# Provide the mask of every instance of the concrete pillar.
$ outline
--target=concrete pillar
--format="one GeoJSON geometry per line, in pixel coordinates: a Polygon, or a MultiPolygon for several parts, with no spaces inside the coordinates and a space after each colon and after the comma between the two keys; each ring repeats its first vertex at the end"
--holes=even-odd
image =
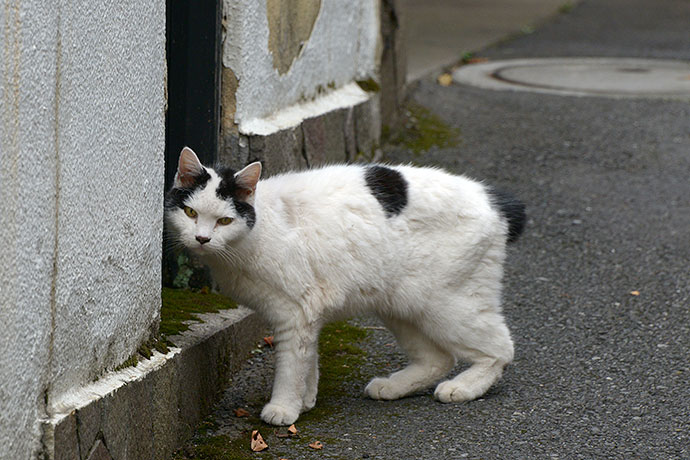
{"type": "Polygon", "coordinates": [[[0,11],[0,129],[0,239],[0,323],[5,328],[0,337],[0,458],[33,458],[42,449],[40,423],[85,384],[127,359],[156,328],[160,307],[160,265],[162,217],[165,80],[165,2],[161,0],[115,2],[7,0],[0,11]]]}

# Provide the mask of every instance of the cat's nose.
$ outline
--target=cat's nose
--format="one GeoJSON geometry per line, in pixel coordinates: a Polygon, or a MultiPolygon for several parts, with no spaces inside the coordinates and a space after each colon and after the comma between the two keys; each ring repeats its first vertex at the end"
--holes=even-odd
{"type": "Polygon", "coordinates": [[[198,235],[195,237],[198,242],[203,245],[211,240],[211,238],[203,236],[198,235]]]}

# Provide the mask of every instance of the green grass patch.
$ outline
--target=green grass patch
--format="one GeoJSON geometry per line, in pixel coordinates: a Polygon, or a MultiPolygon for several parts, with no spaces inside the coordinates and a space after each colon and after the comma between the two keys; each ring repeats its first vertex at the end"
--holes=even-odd
{"type": "Polygon", "coordinates": [[[403,114],[402,126],[392,129],[385,126],[382,132],[383,143],[402,146],[419,155],[433,147],[446,148],[458,146],[460,142],[460,130],[449,126],[442,119],[425,107],[419,104],[412,102],[407,104],[403,114]]]}
{"type": "Polygon", "coordinates": [[[167,288],[162,288],[162,303],[161,312],[160,333],[162,337],[167,337],[178,334],[189,329],[189,326],[183,322],[191,320],[200,321],[197,315],[205,313],[214,313],[220,310],[237,308],[237,304],[232,300],[222,295],[210,292],[206,288],[196,291],[167,288]]]}

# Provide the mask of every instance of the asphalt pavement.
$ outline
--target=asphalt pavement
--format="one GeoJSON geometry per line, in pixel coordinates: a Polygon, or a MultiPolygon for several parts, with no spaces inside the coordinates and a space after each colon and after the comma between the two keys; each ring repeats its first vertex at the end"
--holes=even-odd
{"type": "MultiPolygon", "coordinates": [[[[529,221],[522,238],[510,248],[505,277],[504,311],[515,342],[516,356],[499,383],[479,400],[461,404],[438,404],[430,391],[396,401],[384,402],[366,399],[362,392],[369,378],[399,369],[406,361],[389,333],[367,318],[356,321],[368,329],[368,337],[359,345],[365,352],[356,370],[347,369],[337,390],[316,405],[329,409],[298,421],[299,437],[281,437],[255,419],[270,393],[273,354],[268,346],[258,347],[219,404],[202,435],[244,439],[247,458],[506,459],[558,458],[690,459],[690,105],[687,101],[560,96],[524,92],[492,91],[454,84],[444,87],[429,79],[421,81],[410,96],[461,133],[458,145],[416,154],[402,146],[387,146],[386,160],[440,166],[510,190],[527,203],[529,221]],[[256,455],[247,449],[250,430],[260,429],[270,448],[256,455]],[[236,417],[235,408],[244,407],[253,417],[236,417]],[[324,449],[314,450],[306,443],[321,440],[324,449]]],[[[690,3],[683,0],[586,0],[539,29],[478,53],[490,59],[554,56],[607,56],[690,59],[690,3]]],[[[206,442],[199,436],[187,447],[188,458],[194,458],[195,446],[206,442]]]]}

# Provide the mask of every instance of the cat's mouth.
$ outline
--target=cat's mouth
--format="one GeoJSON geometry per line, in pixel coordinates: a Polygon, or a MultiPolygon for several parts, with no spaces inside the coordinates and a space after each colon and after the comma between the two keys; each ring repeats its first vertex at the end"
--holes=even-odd
{"type": "Polygon", "coordinates": [[[203,244],[195,243],[191,245],[190,244],[189,248],[194,254],[201,255],[205,255],[209,254],[214,251],[206,244],[203,244]]]}

